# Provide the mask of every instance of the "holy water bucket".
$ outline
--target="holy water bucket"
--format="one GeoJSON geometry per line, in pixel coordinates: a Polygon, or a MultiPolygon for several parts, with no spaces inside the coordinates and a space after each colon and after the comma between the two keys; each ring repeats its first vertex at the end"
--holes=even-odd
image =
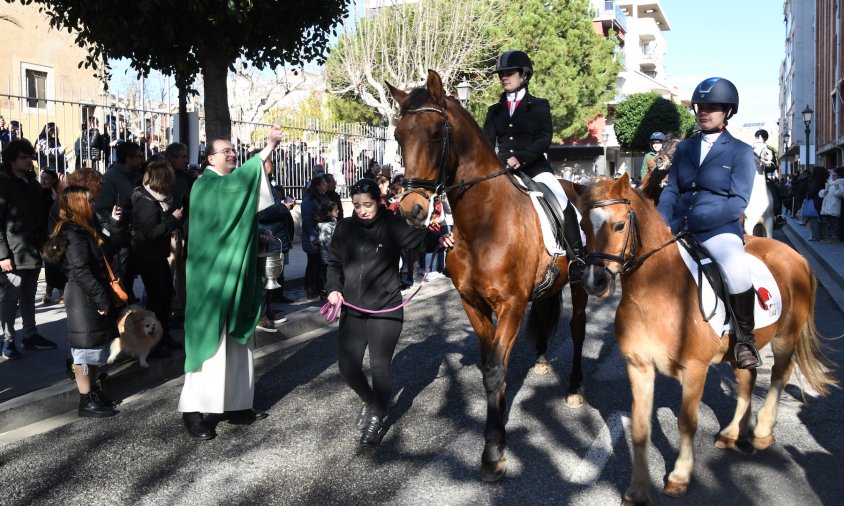
{"type": "Polygon", "coordinates": [[[281,285],[277,282],[277,278],[283,274],[284,268],[284,253],[279,249],[278,253],[272,252],[267,252],[258,254],[258,268],[265,283],[265,289],[271,290],[281,288],[281,285]]]}

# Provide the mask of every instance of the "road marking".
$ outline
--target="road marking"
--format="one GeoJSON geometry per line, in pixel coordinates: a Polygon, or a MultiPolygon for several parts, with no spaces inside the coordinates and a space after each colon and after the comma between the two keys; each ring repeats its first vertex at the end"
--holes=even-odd
{"type": "Polygon", "coordinates": [[[570,479],[571,482],[583,485],[593,485],[599,477],[610,456],[613,452],[614,446],[629,425],[630,421],[628,413],[620,412],[614,412],[609,417],[606,424],[595,438],[591,446],[584,457],[575,468],[570,479]]]}

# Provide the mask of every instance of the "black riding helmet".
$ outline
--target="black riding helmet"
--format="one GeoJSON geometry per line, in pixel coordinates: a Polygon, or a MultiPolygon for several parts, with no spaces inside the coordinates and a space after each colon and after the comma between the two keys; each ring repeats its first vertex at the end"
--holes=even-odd
{"type": "Polygon", "coordinates": [[[754,134],[754,138],[756,137],[760,137],[764,140],[766,143],[769,137],[769,133],[764,129],[758,129],[754,134]]]}
{"type": "Polygon", "coordinates": [[[496,73],[507,70],[516,70],[523,73],[527,82],[533,74],[533,67],[532,62],[528,55],[522,51],[518,50],[511,50],[503,53],[497,59],[495,70],[496,73]]]}
{"type": "Polygon", "coordinates": [[[703,81],[696,87],[691,100],[692,105],[705,104],[719,104],[731,109],[731,111],[724,119],[728,119],[737,113],[739,104],[739,95],[736,87],[729,80],[718,77],[712,77],[703,81]]]}

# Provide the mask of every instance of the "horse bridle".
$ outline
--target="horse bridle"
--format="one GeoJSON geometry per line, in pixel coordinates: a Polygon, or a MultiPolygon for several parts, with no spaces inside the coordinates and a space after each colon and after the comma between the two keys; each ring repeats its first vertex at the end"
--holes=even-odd
{"type": "Polygon", "coordinates": [[[422,107],[406,111],[411,114],[426,112],[432,112],[442,116],[444,120],[443,135],[443,140],[439,164],[436,179],[407,178],[403,180],[402,185],[405,191],[403,196],[409,193],[416,193],[426,199],[433,199],[443,193],[447,180],[447,164],[451,145],[453,141],[452,136],[452,128],[446,114],[443,110],[432,107],[422,107]],[[427,194],[421,190],[427,190],[431,194],[427,194]]]}
{"type": "Polygon", "coordinates": [[[514,167],[508,166],[494,173],[456,184],[448,185],[447,165],[453,141],[452,127],[444,110],[432,107],[422,107],[405,112],[411,114],[426,112],[432,112],[444,117],[444,129],[443,141],[436,179],[407,178],[403,180],[402,185],[405,191],[399,198],[399,202],[410,193],[415,193],[429,201],[428,221],[430,218],[435,201],[440,199],[442,195],[452,190],[465,188],[481,182],[489,180],[516,170],[514,167]]]}
{"type": "Polygon", "coordinates": [[[594,202],[589,209],[618,205],[628,205],[628,225],[624,243],[618,255],[601,252],[591,252],[586,254],[585,261],[586,265],[598,266],[610,273],[614,278],[616,274],[626,274],[638,268],[650,257],[681,238],[683,233],[675,235],[672,239],[643,255],[636,256],[641,247],[641,234],[638,219],[629,199],[611,199],[594,202]],[[617,272],[611,271],[603,260],[616,263],[622,268],[617,272]]]}

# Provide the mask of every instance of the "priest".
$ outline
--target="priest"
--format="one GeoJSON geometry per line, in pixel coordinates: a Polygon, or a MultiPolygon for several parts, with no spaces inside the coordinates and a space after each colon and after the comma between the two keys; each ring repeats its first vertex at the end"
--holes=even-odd
{"type": "Polygon", "coordinates": [[[279,126],[272,126],[266,146],[260,153],[237,168],[237,154],[229,140],[217,139],[210,143],[206,170],[194,185],[190,197],[190,232],[186,265],[185,352],[185,380],[178,407],[190,437],[203,440],[213,439],[216,435],[211,418],[224,418],[235,424],[249,424],[268,415],[252,410],[254,395],[254,369],[253,364],[254,332],[260,316],[263,288],[257,266],[259,240],[256,214],[274,203],[271,188],[263,170],[263,162],[279,144],[283,134],[279,126]]]}

